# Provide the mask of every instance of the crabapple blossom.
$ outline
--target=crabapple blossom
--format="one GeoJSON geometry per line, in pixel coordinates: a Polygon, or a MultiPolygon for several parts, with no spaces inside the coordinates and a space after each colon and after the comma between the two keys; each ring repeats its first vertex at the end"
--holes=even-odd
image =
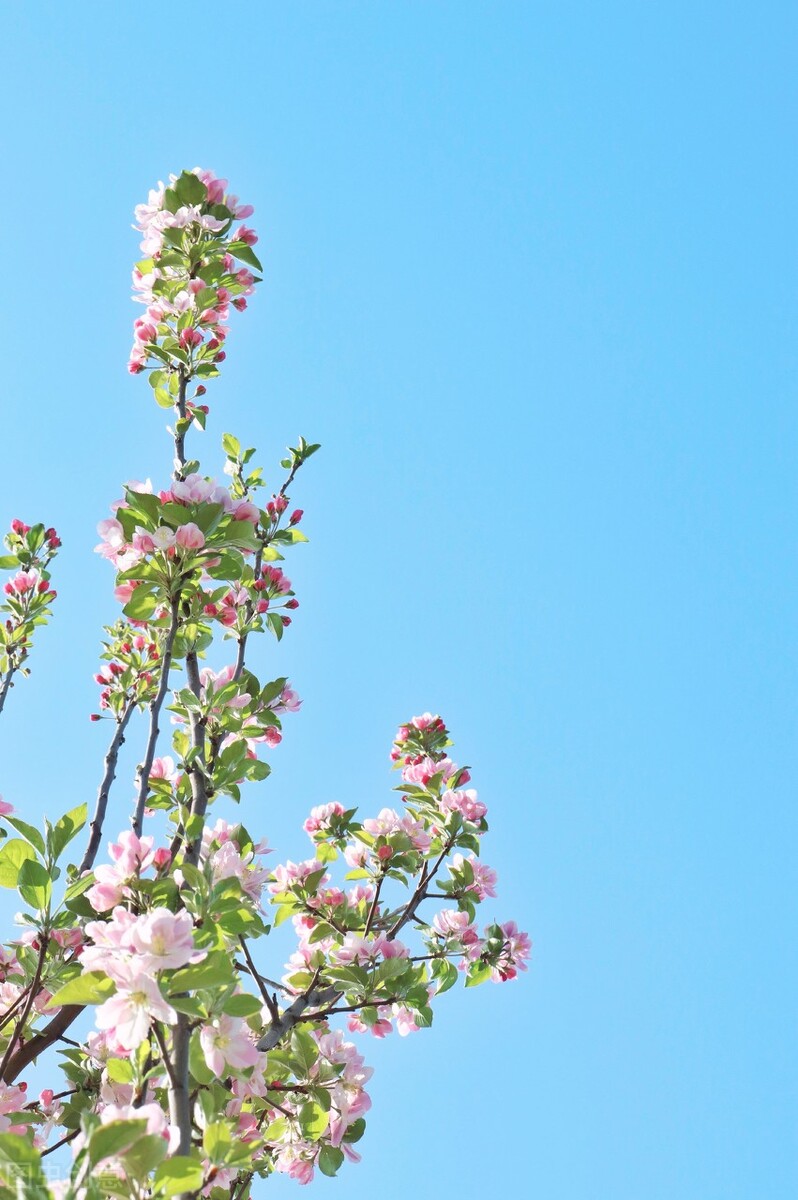
{"type": "MultiPolygon", "coordinates": [[[[488,809],[450,754],[451,737],[440,715],[425,711],[399,726],[389,752],[397,782],[394,799],[363,812],[322,795],[303,823],[314,856],[266,863],[269,753],[282,742],[284,719],[302,708],[298,691],[286,676],[262,678],[254,653],[261,632],[282,639],[299,607],[284,559],[306,539],[292,495],[297,473],[319,447],[300,438],[269,478],[234,434],[222,434],[223,465],[214,476],[191,457],[194,425],[207,428],[207,390],[224,362],[234,311],[245,311],[260,274],[251,211],[214,172],[196,167],[157,185],[134,213],[143,256],[133,270],[133,294],[139,306],[128,370],[146,374],[157,406],[169,411],[169,451],[160,482],[129,480],[98,526],[98,551],[115,572],[110,588],[123,613],[106,629],[94,677],[100,694],[92,719],[108,734],[92,815],[84,802],[37,830],[1,799],[0,882],[17,888],[22,927],[0,952],[0,1185],[11,1187],[6,1163],[24,1163],[31,1200],[141,1200],[145,1196],[241,1200],[274,1171],[304,1184],[360,1159],[371,1073],[353,1036],[422,1035],[445,1008],[444,993],[457,983],[509,982],[527,969],[531,942],[512,920],[477,928],[476,908],[495,893],[496,873],[479,859],[488,809]],[[23,1076],[34,1061],[46,1071],[57,1048],[63,1085],[53,1078],[29,1101],[23,1076]],[[69,1181],[48,1184],[41,1157],[62,1146],[73,1155],[69,1181]],[[132,782],[129,825],[101,852],[107,829],[132,782]]],[[[61,542],[53,528],[13,520],[5,539],[0,597],[0,712],[56,597],[49,570],[61,542]]]]}

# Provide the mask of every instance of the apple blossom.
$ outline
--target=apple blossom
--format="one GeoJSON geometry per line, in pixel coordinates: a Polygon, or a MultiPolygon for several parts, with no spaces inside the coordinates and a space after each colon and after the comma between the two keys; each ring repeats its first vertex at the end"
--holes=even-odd
{"type": "MultiPolygon", "coordinates": [[[[470,771],[448,757],[452,739],[440,715],[425,711],[399,726],[389,754],[397,773],[396,799],[365,813],[321,797],[304,822],[314,857],[271,864],[253,791],[269,776],[269,752],[283,740],[283,720],[303,703],[289,678],[263,679],[251,666],[257,634],[283,636],[299,606],[283,558],[306,539],[291,495],[297,473],[319,447],[300,438],[267,483],[253,449],[224,433],[222,474],[207,474],[186,450],[192,428],[205,429],[210,407],[197,403],[223,364],[233,310],[244,311],[259,279],[251,212],[215,173],[198,167],[160,183],[134,212],[143,256],[133,271],[133,297],[141,306],[133,327],[130,373],[146,373],[157,405],[170,412],[170,478],[128,482],[98,527],[98,553],[114,568],[113,595],[124,611],[106,630],[96,672],[99,711],[90,715],[109,733],[92,815],[84,802],[37,831],[0,798],[2,879],[20,895],[22,930],[0,952],[0,1181],[7,1179],[4,1154],[25,1163],[31,1200],[98,1200],[152,1196],[244,1200],[256,1179],[280,1172],[303,1184],[359,1159],[371,1070],[343,1028],[358,1036],[421,1035],[433,1022],[448,987],[510,981],[527,968],[531,942],[513,921],[476,926],[478,905],[495,896],[496,874],[479,860],[488,809],[470,786],[470,771]],[[101,853],[123,743],[132,737],[140,717],[129,826],[101,853]],[[20,1079],[33,1061],[45,1066],[58,1046],[64,1086],[47,1086],[30,1102],[20,1079]],[[67,1143],[73,1158],[70,1179],[52,1187],[45,1178],[41,1156],[67,1143]],[[240,805],[240,821],[210,812],[217,803],[240,805]],[[282,924],[291,941],[280,950],[270,936],[282,924]],[[85,825],[88,834],[82,856],[73,847],[85,825]]],[[[48,569],[61,543],[54,529],[14,520],[5,539],[0,630],[0,711],[55,598],[48,569]]]]}

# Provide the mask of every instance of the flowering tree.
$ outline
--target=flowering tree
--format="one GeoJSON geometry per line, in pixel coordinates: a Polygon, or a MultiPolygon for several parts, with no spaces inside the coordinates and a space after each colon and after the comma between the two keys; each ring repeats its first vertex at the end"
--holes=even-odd
{"type": "MultiPolygon", "coordinates": [[[[246,1200],[256,1179],[277,1170],[307,1184],[317,1170],[334,1175],[364,1133],[370,1071],[350,1034],[405,1035],[431,1025],[436,998],[462,978],[467,986],[513,979],[529,958],[529,939],[511,922],[476,928],[476,907],[494,893],[495,875],[479,858],[487,813],[465,770],[449,758],[450,737],[441,718],[425,712],[398,728],[391,753],[402,801],[364,819],[336,802],[313,809],[304,823],[311,856],[271,867],[260,831],[209,813],[219,798],[242,802],[243,786],[270,774],[262,755],[281,741],[283,719],[301,705],[286,677],[263,681],[248,665],[254,635],[283,636],[299,603],[281,566],[285,552],[305,539],[290,499],[297,473],[318,447],[301,439],[282,462],[283,483],[265,500],[262,470],[234,435],[223,435],[225,484],[205,476],[187,451],[187,434],[208,417],[206,383],[220,373],[232,310],[243,311],[259,279],[255,233],[242,222],[252,214],[212,173],[196,169],[159,186],[135,212],[144,256],[134,269],[134,294],[145,310],[135,323],[129,370],[146,375],[157,404],[172,411],[172,474],[162,488],[131,481],[100,526],[100,552],[114,566],[121,617],[106,629],[95,720],[111,730],[93,812],[85,802],[38,830],[0,801],[0,884],[20,894],[24,932],[0,950],[0,1198],[87,1200],[180,1196],[246,1200]],[[121,746],[138,722],[142,739],[128,827],[115,835],[102,858],[107,809],[121,746]],[[286,920],[294,926],[297,946],[282,969],[268,957],[268,936],[286,920]],[[32,1099],[22,1079],[34,1062],[52,1072],[48,1087],[32,1099]],[[48,1155],[69,1143],[72,1162],[53,1181],[48,1155]],[[224,641],[230,662],[218,671],[203,663],[215,641],[224,641]],[[159,744],[168,713],[173,727],[168,754],[159,744]]],[[[0,712],[25,669],[35,631],[51,614],[50,568],[60,543],[54,530],[15,520],[5,540],[3,624],[0,630],[0,712]]]]}

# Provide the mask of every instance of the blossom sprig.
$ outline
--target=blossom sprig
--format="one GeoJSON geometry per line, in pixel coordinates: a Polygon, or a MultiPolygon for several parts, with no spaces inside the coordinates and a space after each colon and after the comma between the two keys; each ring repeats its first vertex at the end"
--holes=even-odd
{"type": "MultiPolygon", "coordinates": [[[[215,376],[225,356],[224,347],[231,307],[243,312],[263,269],[252,248],[259,241],[253,230],[244,224],[234,227],[234,222],[255,211],[227,191],[227,183],[207,171],[196,168],[171,177],[167,188],[162,184],[150,192],[148,202],[136,208],[136,227],[143,235],[141,247],[146,257],[137,264],[133,274],[134,299],[145,305],[145,314],[134,322],[134,342],[128,365],[132,374],[156,366],[150,378],[158,403],[167,408],[176,405],[181,383],[215,376]]],[[[182,411],[177,419],[190,421],[192,415],[182,411]]]]}
{"type": "Polygon", "coordinates": [[[92,714],[92,720],[99,720],[103,711],[118,720],[129,705],[143,706],[152,700],[158,680],[158,664],[160,653],[157,635],[142,633],[140,629],[120,620],[113,626],[106,627],[107,638],[102,655],[104,662],[93,678],[100,687],[99,706],[101,714],[92,714]]]}
{"type": "Polygon", "coordinates": [[[17,673],[25,675],[29,672],[25,664],[30,652],[36,627],[46,624],[51,614],[51,605],[57,594],[50,584],[49,566],[62,543],[55,530],[40,524],[30,526],[15,518],[3,540],[9,553],[0,556],[0,571],[14,572],[3,583],[3,598],[0,604],[0,713],[17,673]]]}

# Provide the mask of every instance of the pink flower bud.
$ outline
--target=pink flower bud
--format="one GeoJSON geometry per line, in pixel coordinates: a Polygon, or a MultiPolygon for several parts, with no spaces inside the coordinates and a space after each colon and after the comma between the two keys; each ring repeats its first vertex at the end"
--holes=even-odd
{"type": "Polygon", "coordinates": [[[179,527],[176,532],[176,544],[185,549],[202,549],[205,544],[205,536],[198,526],[194,522],[190,522],[179,527]]]}
{"type": "Polygon", "coordinates": [[[236,240],[241,241],[250,246],[255,245],[258,241],[258,237],[254,230],[242,224],[237,230],[234,235],[236,240]]]}
{"type": "Polygon", "coordinates": [[[181,348],[185,349],[198,346],[202,343],[202,334],[196,329],[189,327],[182,332],[179,339],[179,343],[181,348]]]}
{"type": "Polygon", "coordinates": [[[301,520],[303,516],[303,509],[296,509],[291,515],[289,522],[290,525],[294,525],[298,524],[301,520]]]}

